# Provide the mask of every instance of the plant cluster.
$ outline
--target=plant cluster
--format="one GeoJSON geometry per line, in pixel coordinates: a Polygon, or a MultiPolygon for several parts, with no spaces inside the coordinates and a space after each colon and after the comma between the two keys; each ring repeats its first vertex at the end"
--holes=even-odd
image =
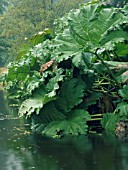
{"type": "Polygon", "coordinates": [[[47,39],[47,34],[42,33],[38,38],[42,36],[42,42],[38,43],[37,36],[33,39],[35,42],[34,47],[27,50],[27,53],[21,53],[16,62],[11,63],[8,68],[8,73],[5,78],[5,82],[7,91],[7,97],[10,99],[20,99],[19,115],[24,116],[29,120],[33,130],[44,135],[52,137],[60,137],[64,135],[73,135],[86,134],[90,128],[86,122],[93,120],[93,116],[97,114],[102,114],[104,115],[101,122],[103,128],[112,130],[115,129],[116,123],[121,120],[128,118],[128,71],[128,35],[127,31],[128,25],[128,7],[127,3],[123,8],[108,7],[102,3],[94,3],[83,4],[79,9],[72,10],[64,17],[59,21],[57,26],[56,35],[52,35],[53,38],[47,39]]]}

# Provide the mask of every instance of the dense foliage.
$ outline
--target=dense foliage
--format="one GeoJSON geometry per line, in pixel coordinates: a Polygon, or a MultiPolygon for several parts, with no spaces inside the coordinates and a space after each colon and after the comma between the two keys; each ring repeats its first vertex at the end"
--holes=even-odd
{"type": "Polygon", "coordinates": [[[8,69],[8,74],[5,78],[7,93],[7,97],[10,99],[19,99],[20,101],[19,115],[24,116],[29,120],[33,130],[44,135],[52,137],[60,137],[64,135],[70,134],[72,135],[85,134],[92,128],[88,126],[87,122],[93,120],[93,116],[97,114],[104,114],[103,118],[101,122],[103,128],[114,130],[118,121],[128,119],[128,87],[127,83],[128,79],[128,50],[128,34],[127,30],[128,18],[128,4],[122,8],[109,7],[101,3],[94,3],[83,4],[79,9],[72,10],[58,22],[55,38],[49,38],[49,31],[34,37],[32,41],[36,42],[34,47],[20,54],[16,62],[9,65],[8,69]]]}

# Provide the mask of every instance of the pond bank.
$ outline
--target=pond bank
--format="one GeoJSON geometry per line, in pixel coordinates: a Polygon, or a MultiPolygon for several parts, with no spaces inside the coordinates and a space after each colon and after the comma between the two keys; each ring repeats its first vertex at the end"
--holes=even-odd
{"type": "Polygon", "coordinates": [[[2,91],[0,91],[0,170],[33,170],[31,169],[39,170],[109,170],[128,170],[128,142],[120,141],[112,134],[91,134],[87,136],[83,135],[76,137],[67,137],[60,139],[52,139],[29,133],[31,132],[24,126],[24,122],[13,114],[13,115],[7,110],[2,91]]]}

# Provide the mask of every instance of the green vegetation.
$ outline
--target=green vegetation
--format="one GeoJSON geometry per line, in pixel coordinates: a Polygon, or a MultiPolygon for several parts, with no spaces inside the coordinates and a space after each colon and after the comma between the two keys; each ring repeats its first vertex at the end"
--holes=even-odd
{"type": "Polygon", "coordinates": [[[40,134],[52,137],[61,137],[65,135],[74,135],[85,134],[92,128],[86,123],[94,120],[94,116],[101,114],[103,115],[101,122],[103,128],[115,131],[116,123],[122,120],[126,120],[128,117],[128,70],[128,34],[127,30],[128,26],[128,6],[127,4],[122,8],[107,7],[104,3],[91,2],[93,3],[84,4],[78,9],[73,9],[65,16],[56,22],[56,29],[54,35],[47,29],[27,41],[32,43],[32,46],[25,44],[19,54],[16,62],[10,63],[8,73],[5,78],[5,82],[7,91],[7,96],[9,99],[20,100],[19,113],[20,116],[25,116],[29,121],[33,130],[40,134]]]}

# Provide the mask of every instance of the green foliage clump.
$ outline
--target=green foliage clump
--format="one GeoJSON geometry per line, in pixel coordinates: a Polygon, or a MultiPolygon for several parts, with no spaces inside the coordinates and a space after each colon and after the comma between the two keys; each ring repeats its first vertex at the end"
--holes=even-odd
{"type": "Polygon", "coordinates": [[[83,4],[79,9],[71,10],[62,20],[62,25],[64,22],[64,27],[59,23],[60,28],[53,39],[42,38],[42,42],[37,44],[22,54],[16,62],[11,64],[9,68],[8,74],[5,79],[8,98],[15,99],[20,99],[21,103],[19,110],[19,115],[24,116],[31,121],[32,129],[39,133],[52,137],[60,137],[64,135],[73,135],[86,134],[89,129],[86,121],[93,121],[92,117],[96,114],[108,113],[103,117],[102,124],[104,128],[112,130],[115,129],[116,124],[122,117],[127,119],[128,103],[127,85],[123,85],[128,81],[128,74],[126,74],[128,62],[125,62],[128,54],[127,51],[128,32],[127,34],[127,5],[123,8],[107,8],[107,6],[102,3],[95,3],[83,4]]]}
{"type": "Polygon", "coordinates": [[[122,120],[127,120],[128,118],[128,85],[125,85],[122,90],[121,88],[118,92],[118,93],[120,96],[120,97],[117,102],[117,106],[114,112],[115,113],[111,113],[105,114],[101,122],[102,125],[105,129],[114,131],[116,128],[117,121],[118,122],[122,120]]]}

